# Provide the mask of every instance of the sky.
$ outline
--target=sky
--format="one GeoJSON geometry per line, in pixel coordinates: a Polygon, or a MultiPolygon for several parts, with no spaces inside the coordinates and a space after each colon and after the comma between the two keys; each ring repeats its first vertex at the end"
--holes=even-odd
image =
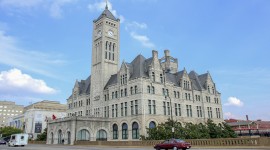
{"type": "MultiPolygon", "coordinates": [[[[188,72],[194,70],[199,74],[203,74],[209,71],[221,96],[223,108],[224,119],[234,118],[243,120],[247,114],[251,120],[261,119],[270,121],[270,63],[269,59],[270,53],[270,0],[167,0],[108,0],[109,9],[115,16],[121,20],[120,29],[120,62],[131,62],[137,55],[141,54],[147,58],[151,57],[153,50],[157,50],[160,58],[164,56],[164,50],[169,49],[171,56],[178,58],[180,72],[185,67],[188,72]]],[[[76,80],[85,80],[91,73],[91,48],[93,21],[101,14],[105,7],[105,0],[0,0],[0,100],[14,101],[18,104],[25,106],[41,100],[54,100],[66,104],[66,99],[70,96],[76,80]]]]}

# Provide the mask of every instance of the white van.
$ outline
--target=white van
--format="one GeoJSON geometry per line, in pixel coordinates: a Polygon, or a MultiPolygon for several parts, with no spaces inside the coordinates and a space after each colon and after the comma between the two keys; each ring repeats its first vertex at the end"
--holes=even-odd
{"type": "Polygon", "coordinates": [[[10,138],[10,140],[8,144],[8,146],[24,146],[28,144],[28,134],[12,134],[10,138]]]}

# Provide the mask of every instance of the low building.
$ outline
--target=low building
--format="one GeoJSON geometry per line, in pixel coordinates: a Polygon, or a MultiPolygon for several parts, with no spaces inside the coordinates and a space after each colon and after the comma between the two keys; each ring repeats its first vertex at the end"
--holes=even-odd
{"type": "Polygon", "coordinates": [[[270,137],[270,121],[266,121],[258,120],[256,121],[246,120],[228,119],[230,120],[225,120],[229,126],[233,127],[232,128],[238,136],[265,136],[270,137]]]}
{"type": "Polygon", "coordinates": [[[7,123],[7,119],[11,117],[16,116],[23,113],[23,106],[21,105],[16,105],[16,103],[11,101],[0,101],[0,127],[3,127],[8,125],[7,123]]]}

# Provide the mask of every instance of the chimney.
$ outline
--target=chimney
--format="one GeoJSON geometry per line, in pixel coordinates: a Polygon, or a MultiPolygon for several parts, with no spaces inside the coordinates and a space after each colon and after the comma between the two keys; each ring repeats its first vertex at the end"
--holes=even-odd
{"type": "Polygon", "coordinates": [[[168,50],[164,50],[165,57],[170,56],[170,51],[168,50]]]}
{"type": "Polygon", "coordinates": [[[158,60],[158,52],[156,50],[152,50],[152,56],[153,58],[157,58],[158,60]]]}

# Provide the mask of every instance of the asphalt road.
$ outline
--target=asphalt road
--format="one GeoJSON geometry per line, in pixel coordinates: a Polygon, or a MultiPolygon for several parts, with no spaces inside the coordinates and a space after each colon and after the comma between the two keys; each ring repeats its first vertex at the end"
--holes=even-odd
{"type": "MultiPolygon", "coordinates": [[[[123,147],[107,147],[100,146],[96,147],[92,146],[73,146],[55,145],[44,145],[32,144],[24,147],[9,147],[5,145],[0,145],[0,150],[154,150],[153,148],[149,147],[142,148],[142,147],[127,148],[123,147]]],[[[206,148],[191,148],[191,150],[193,149],[196,150],[213,150],[218,148],[211,148],[212,149],[206,148]]],[[[220,150],[228,150],[228,148],[219,148],[217,149],[220,150]]],[[[241,148],[235,148],[232,150],[244,150],[241,148]]],[[[245,148],[245,150],[253,150],[257,148],[249,149],[245,148]]],[[[260,150],[262,150],[261,148],[260,150]]]]}

